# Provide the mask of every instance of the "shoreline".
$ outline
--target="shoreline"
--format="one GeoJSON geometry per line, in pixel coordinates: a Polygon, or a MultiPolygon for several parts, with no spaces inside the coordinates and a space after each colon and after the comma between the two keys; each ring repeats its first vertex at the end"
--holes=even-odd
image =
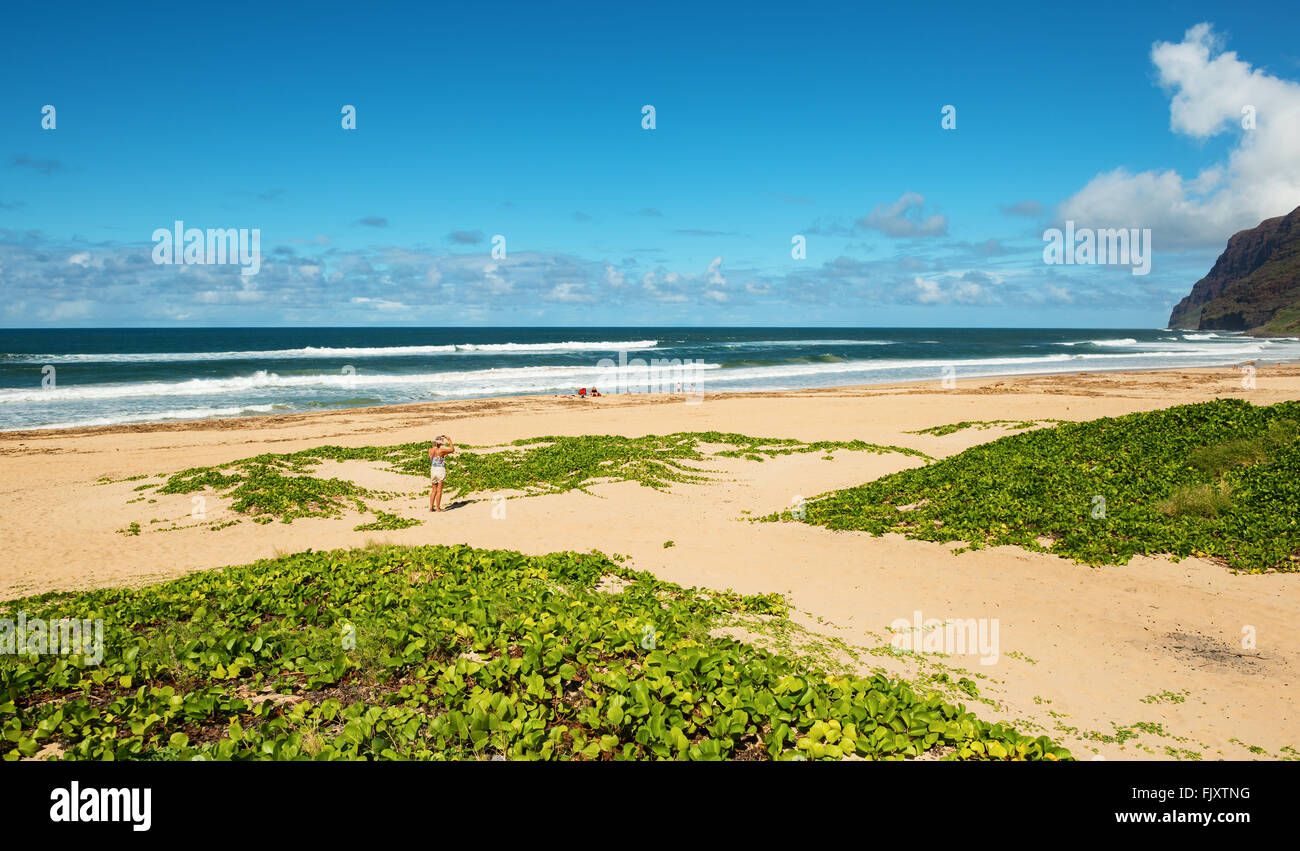
{"type": "Polygon", "coordinates": [[[940,669],[979,682],[980,717],[1050,734],[1083,758],[1166,759],[1186,751],[1211,759],[1280,758],[1300,747],[1300,649],[1284,639],[1300,616],[1300,571],[1241,575],[1202,557],[1135,556],[1128,564],[1090,567],[1052,553],[1001,546],[972,551],[891,533],[881,537],[799,523],[751,523],[807,497],[852,487],[926,463],[915,455],[846,450],[783,455],[759,460],[711,455],[696,464],[708,477],[656,490],[633,481],[593,482],[589,488],[510,499],[511,490],[456,497],[456,458],[447,477],[452,510],[430,514],[428,478],[394,472],[375,460],[324,460],[311,473],[366,488],[371,506],[418,525],[365,531],[356,527],[371,516],[348,507],[340,514],[261,524],[234,510],[225,492],[159,493],[155,487],[180,471],[330,445],[357,447],[419,443],[446,432],[461,446],[485,447],[550,435],[640,436],[709,431],[805,441],[854,441],[916,449],[937,460],[1020,431],[1000,424],[929,435],[917,431],[946,424],[1093,419],[1228,397],[1262,405],[1300,398],[1300,363],[1261,367],[1254,389],[1242,388],[1241,374],[1220,367],[958,379],[953,389],[936,381],[713,395],[692,406],[673,396],[506,397],[144,426],[131,425],[0,434],[7,475],[0,484],[0,544],[10,557],[0,564],[0,599],[91,588],[137,586],[292,553],[393,545],[461,545],[534,554],[599,551],[680,586],[785,596],[803,629],[866,649],[862,672],[880,668],[907,679],[940,669]],[[877,651],[888,644],[890,624],[920,611],[923,618],[998,619],[1002,654],[990,667],[969,656],[905,661],[877,651]],[[1240,649],[1243,623],[1258,631],[1259,651],[1240,649]]]}
{"type": "MultiPolygon", "coordinates": [[[[110,434],[254,429],[264,426],[295,426],[322,417],[357,415],[364,413],[395,414],[422,412],[439,413],[439,408],[455,413],[458,407],[517,403],[522,406],[546,400],[564,399],[579,402],[595,402],[592,398],[583,399],[573,394],[522,394],[518,395],[486,396],[282,413],[99,425],[0,430],[0,443],[20,438],[24,440],[58,436],[86,436],[110,434]]],[[[1196,366],[1192,367],[1155,367],[1144,369],[1124,368],[1022,373],[1002,373],[955,379],[955,387],[943,388],[937,380],[868,383],[788,389],[764,389],[704,393],[701,398],[717,401],[733,398],[759,398],[777,396],[823,395],[838,392],[852,392],[859,395],[871,395],[866,391],[950,392],[972,383],[1016,379],[1044,379],[1101,375],[1140,375],[1174,373],[1238,373],[1230,366],[1196,366]]],[[[627,393],[602,395],[598,404],[610,404],[604,400],[615,400],[621,405],[681,403],[677,394],[627,393]]],[[[1263,370],[1300,364],[1300,360],[1275,360],[1251,359],[1240,363],[1254,363],[1263,370]]]]}

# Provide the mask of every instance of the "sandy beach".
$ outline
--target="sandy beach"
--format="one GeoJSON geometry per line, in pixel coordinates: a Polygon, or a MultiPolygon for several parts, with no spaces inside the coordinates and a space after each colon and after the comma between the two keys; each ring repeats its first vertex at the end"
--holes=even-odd
{"type": "MultiPolygon", "coordinates": [[[[1088,567],[1053,555],[1005,547],[956,554],[952,545],[751,520],[831,489],[849,487],[924,462],[914,456],[843,451],[789,455],[763,461],[712,459],[709,483],[674,485],[668,493],[626,482],[501,502],[484,493],[456,504],[454,462],[448,482],[450,511],[429,514],[427,483],[362,461],[326,462],[318,472],[398,495],[384,509],[424,524],[395,531],[354,531],[359,515],[213,528],[238,517],[220,496],[205,494],[206,526],[191,521],[192,495],[142,497],[134,490],[144,479],[270,452],[288,452],[328,444],[359,446],[425,441],[442,432],[476,448],[544,435],[619,434],[629,436],[712,430],[809,441],[851,439],[913,447],[939,459],[1010,432],[970,427],[939,438],[909,431],[961,421],[1044,419],[1084,420],[1219,398],[1242,398],[1259,405],[1300,398],[1300,365],[1260,366],[1255,389],[1242,388],[1241,374],[1226,368],[961,380],[946,389],[939,382],[706,396],[700,404],[653,396],[515,397],[168,424],[0,434],[5,473],[0,489],[1,598],[119,584],[136,584],[302,550],[393,544],[462,543],[534,553],[592,549],[629,556],[629,565],[681,584],[787,595],[798,623],[868,651],[889,644],[888,624],[900,618],[997,618],[1001,631],[997,662],[984,666],[976,656],[925,661],[976,679],[987,702],[972,706],[983,718],[1013,722],[1026,733],[1051,735],[1083,759],[1238,759],[1300,757],[1300,653],[1290,631],[1300,617],[1300,574],[1237,575],[1209,560],[1137,557],[1127,566],[1088,567]],[[1258,646],[1242,650],[1243,628],[1253,628],[1258,646]],[[121,533],[135,522],[141,534],[121,533]]],[[[918,661],[877,654],[862,666],[913,675],[918,661]]]]}

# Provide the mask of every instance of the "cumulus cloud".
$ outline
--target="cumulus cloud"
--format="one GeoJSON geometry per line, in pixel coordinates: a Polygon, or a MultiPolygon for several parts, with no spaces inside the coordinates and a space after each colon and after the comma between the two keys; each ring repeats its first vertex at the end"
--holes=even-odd
{"type": "Polygon", "coordinates": [[[710,284],[716,286],[726,286],[726,279],[721,273],[722,257],[718,256],[711,261],[706,271],[706,281],[710,284]]]}
{"type": "Polygon", "coordinates": [[[1150,301],[1167,310],[1168,293],[1132,293],[1132,283],[1055,278],[1051,270],[1029,274],[990,270],[974,251],[949,252],[947,263],[906,255],[866,260],[842,255],[821,264],[799,264],[784,272],[728,267],[720,255],[692,269],[641,263],[630,257],[615,262],[556,252],[513,250],[506,258],[490,259],[484,253],[379,245],[351,248],[297,239],[291,251],[284,245],[265,244],[259,273],[243,277],[237,265],[157,265],[151,261],[151,243],[89,243],[83,240],[54,241],[37,231],[0,230],[0,268],[7,293],[0,314],[4,324],[110,323],[118,319],[228,323],[267,322],[420,322],[437,325],[450,302],[470,321],[533,320],[555,309],[571,318],[602,310],[604,316],[656,307],[686,311],[723,305],[735,310],[761,301],[794,308],[804,304],[828,316],[841,315],[848,306],[870,304],[1002,306],[1009,308],[1072,300],[1079,306],[1118,299],[1150,301]]]}
{"type": "Polygon", "coordinates": [[[547,300],[564,303],[593,303],[596,299],[583,283],[567,282],[555,285],[547,296],[547,300]]]}
{"type": "Polygon", "coordinates": [[[924,195],[913,192],[906,192],[894,204],[880,204],[870,213],[857,221],[860,228],[880,231],[889,237],[922,237],[947,235],[947,218],[941,214],[933,213],[926,215],[924,195]]]}
{"type": "Polygon", "coordinates": [[[1261,220],[1290,212],[1300,201],[1300,83],[1266,74],[1224,49],[1223,40],[1207,22],[1188,29],[1180,43],[1157,42],[1150,53],[1160,85],[1171,93],[1170,129],[1200,141],[1226,132],[1236,137],[1226,161],[1209,164],[1192,177],[1167,169],[1131,173],[1122,168],[1099,174],[1059,207],[1059,218],[1074,220],[1079,226],[1151,228],[1154,247],[1159,251],[1220,248],[1231,233],[1257,225],[1261,220]],[[1246,128],[1253,118],[1254,129],[1246,128]]]}
{"type": "Polygon", "coordinates": [[[606,264],[604,268],[604,282],[609,286],[618,289],[626,286],[626,276],[612,265],[606,264]]]}
{"type": "Polygon", "coordinates": [[[410,306],[401,302],[391,300],[366,297],[355,297],[350,299],[350,303],[355,305],[362,306],[372,309],[384,311],[405,311],[410,309],[410,306]]]}
{"type": "Polygon", "coordinates": [[[358,224],[370,227],[383,228],[387,227],[389,223],[387,217],[373,216],[368,216],[359,220],[358,224]]]}
{"type": "Polygon", "coordinates": [[[962,263],[960,255],[953,255],[953,267],[945,270],[943,261],[925,262],[909,255],[867,260],[842,255],[824,263],[775,275],[757,275],[742,287],[747,294],[777,294],[792,307],[801,304],[825,305],[837,310],[856,303],[928,307],[953,306],[1013,311],[1069,305],[1090,308],[1112,306],[1118,303],[1159,311],[1168,309],[1169,294],[1155,286],[1134,284],[1131,280],[1069,277],[1039,266],[1028,269],[1002,268],[962,263]]]}
{"type": "Polygon", "coordinates": [[[705,273],[705,282],[708,287],[703,294],[705,298],[719,303],[729,301],[729,296],[725,289],[727,282],[725,276],[721,273],[722,257],[718,255],[709,265],[705,273]]]}
{"type": "Polygon", "coordinates": [[[991,304],[997,300],[987,291],[988,277],[977,273],[967,273],[958,278],[930,278],[914,277],[908,286],[903,287],[899,295],[900,301],[914,301],[919,304],[991,304]]]}
{"type": "Polygon", "coordinates": [[[702,274],[687,274],[659,269],[649,271],[641,276],[640,291],[643,296],[659,303],[683,303],[701,300],[720,302],[730,301],[730,297],[726,289],[727,281],[721,270],[723,259],[720,255],[711,261],[702,274]]]}
{"type": "Polygon", "coordinates": [[[1070,292],[1067,288],[1054,284],[1049,283],[1042,287],[1043,293],[1049,298],[1056,301],[1064,303],[1069,303],[1073,302],[1073,298],[1070,292]]]}
{"type": "Polygon", "coordinates": [[[94,303],[86,298],[73,301],[68,301],[50,305],[44,305],[39,308],[38,315],[42,321],[55,322],[70,320],[82,320],[91,316],[94,308],[94,303]]]}

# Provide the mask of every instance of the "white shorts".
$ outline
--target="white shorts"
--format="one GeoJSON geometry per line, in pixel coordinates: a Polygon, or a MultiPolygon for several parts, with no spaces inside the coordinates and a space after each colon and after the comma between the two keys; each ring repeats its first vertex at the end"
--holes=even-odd
{"type": "Polygon", "coordinates": [[[446,467],[431,467],[431,481],[434,483],[440,483],[444,481],[446,477],[446,467]]]}

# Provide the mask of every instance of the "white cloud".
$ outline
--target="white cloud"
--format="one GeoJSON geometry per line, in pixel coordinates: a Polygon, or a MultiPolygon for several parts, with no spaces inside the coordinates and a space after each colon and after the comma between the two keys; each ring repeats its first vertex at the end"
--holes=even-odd
{"type": "MultiPolygon", "coordinates": [[[[721,271],[722,257],[717,255],[702,274],[659,270],[646,272],[641,279],[641,291],[647,297],[662,303],[681,303],[704,298],[714,302],[725,302],[730,299],[726,290],[727,280],[721,271]]],[[[607,266],[607,279],[610,270],[607,266]]]]}
{"type": "Polygon", "coordinates": [[[709,265],[706,271],[706,279],[708,283],[717,286],[726,286],[726,278],[721,274],[720,269],[722,262],[722,257],[718,255],[709,265]]]}
{"type": "Polygon", "coordinates": [[[1150,227],[1156,250],[1220,248],[1233,232],[1256,225],[1263,219],[1286,214],[1300,202],[1300,84],[1255,70],[1231,51],[1223,51],[1222,39],[1204,22],[1189,29],[1180,43],[1155,43],[1150,54],[1161,85],[1171,91],[1170,124],[1172,131],[1202,140],[1228,131],[1237,137],[1226,162],[1212,163],[1190,178],[1169,169],[1131,173],[1121,168],[1098,175],[1059,207],[1060,219],[1072,219],[1081,227],[1150,227]],[[1243,108],[1253,106],[1256,130],[1243,128],[1243,108]]]}
{"type": "Polygon", "coordinates": [[[349,300],[351,304],[383,311],[404,311],[412,309],[409,306],[401,302],[391,300],[366,297],[354,297],[349,300]]]}
{"type": "Polygon", "coordinates": [[[913,277],[910,287],[903,287],[898,295],[907,300],[922,304],[988,304],[995,301],[981,284],[971,278],[982,277],[976,273],[968,273],[960,278],[940,280],[913,277]]]}
{"type": "MultiPolygon", "coordinates": [[[[662,288],[656,281],[656,276],[654,272],[646,272],[641,279],[642,289],[646,296],[660,302],[671,303],[680,303],[688,300],[684,294],[662,288]]],[[[664,284],[669,287],[675,286],[679,276],[675,273],[668,273],[664,279],[664,284]]]]}
{"type": "Polygon", "coordinates": [[[494,295],[504,295],[512,292],[514,288],[513,284],[498,273],[500,267],[494,263],[489,263],[484,265],[482,272],[482,281],[488,292],[494,295]]]}
{"type": "Polygon", "coordinates": [[[38,312],[42,320],[50,322],[85,319],[90,316],[95,304],[89,300],[81,300],[61,302],[42,309],[38,312]]]}
{"type": "Polygon", "coordinates": [[[918,237],[947,235],[947,220],[945,216],[935,213],[925,216],[925,199],[923,195],[913,192],[905,192],[896,203],[878,205],[872,212],[858,221],[858,225],[863,228],[877,230],[891,237],[918,237]]]}
{"type": "Polygon", "coordinates": [[[585,284],[573,283],[559,283],[554,286],[547,297],[550,301],[573,303],[589,303],[595,301],[594,297],[587,289],[585,284]]]}
{"type": "Polygon", "coordinates": [[[1058,302],[1069,303],[1073,303],[1073,298],[1067,288],[1048,283],[1044,285],[1042,290],[1050,299],[1058,302]]]}

